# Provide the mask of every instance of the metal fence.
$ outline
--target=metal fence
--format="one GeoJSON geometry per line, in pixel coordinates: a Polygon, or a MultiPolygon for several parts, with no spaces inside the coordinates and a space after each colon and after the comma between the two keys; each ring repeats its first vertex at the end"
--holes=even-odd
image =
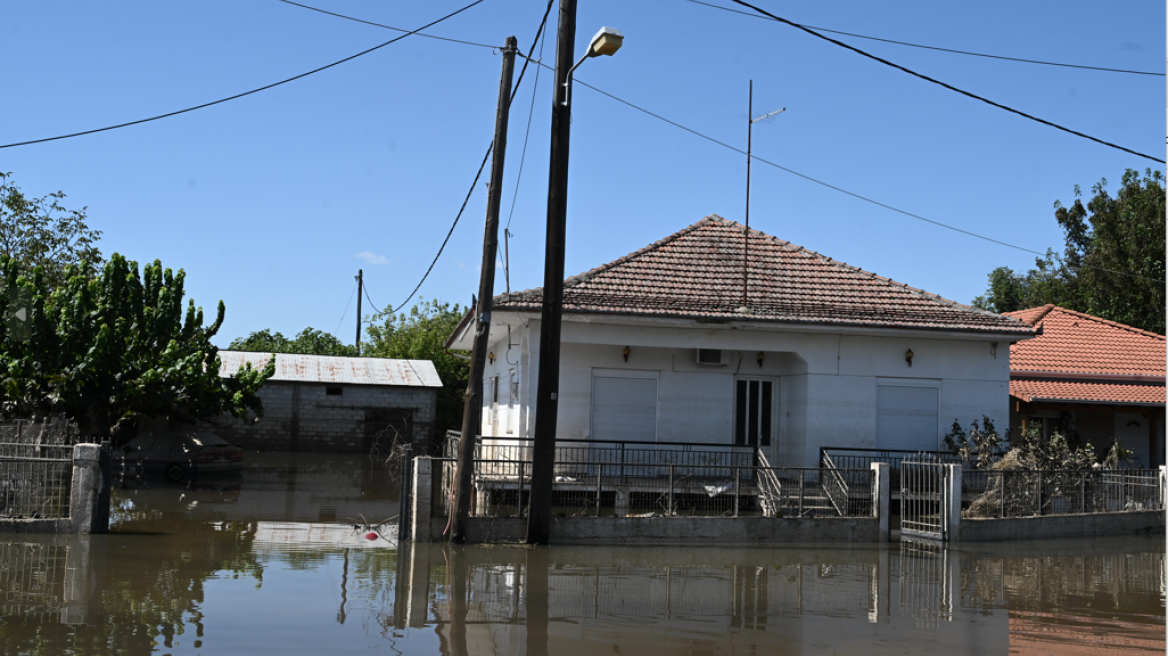
{"type": "Polygon", "coordinates": [[[1141,469],[1081,470],[1039,471],[1029,470],[995,471],[972,470],[963,472],[962,518],[995,518],[1118,512],[1138,510],[1164,510],[1159,470],[1141,469]]]}
{"type": "MultiPolygon", "coordinates": [[[[784,517],[868,517],[872,515],[872,470],[834,470],[828,473],[821,469],[742,466],[658,465],[651,468],[641,465],[592,463],[587,471],[555,474],[552,495],[553,514],[568,517],[656,516],[673,517],[730,517],[753,516],[784,517]],[[826,478],[834,488],[831,498],[823,489],[826,478]]],[[[530,499],[531,462],[505,460],[479,460],[475,462],[474,508],[476,517],[524,516],[530,499]]],[[[456,460],[448,458],[434,460],[433,473],[435,483],[432,512],[434,516],[448,516],[456,460]]]]}
{"type": "Polygon", "coordinates": [[[78,436],[72,426],[63,420],[51,419],[45,421],[15,420],[0,422],[0,518],[66,518],[70,516],[69,504],[72,478],[72,450],[78,436]]]}
{"type": "MultiPolygon", "coordinates": [[[[557,440],[555,451],[555,476],[595,476],[599,465],[621,465],[629,476],[650,477],[663,475],[663,468],[671,465],[711,468],[711,475],[731,475],[731,468],[756,466],[755,447],[707,443],[612,440],[557,440]]],[[[533,440],[529,438],[489,437],[476,437],[475,460],[492,461],[507,461],[515,463],[505,475],[517,477],[518,463],[532,461],[533,440]]],[[[448,431],[442,456],[456,459],[460,434],[456,431],[448,431]]]]}
{"type": "Polygon", "coordinates": [[[890,485],[892,491],[900,491],[900,464],[906,460],[916,462],[931,462],[945,464],[963,464],[962,459],[957,455],[949,452],[854,448],[828,447],[820,447],[820,466],[826,466],[829,461],[833,466],[846,469],[867,469],[874,463],[888,463],[890,467],[890,485]]]}
{"type": "Polygon", "coordinates": [[[5,618],[24,617],[33,617],[42,622],[57,623],[63,602],[63,589],[67,550],[65,546],[39,543],[1,542],[0,547],[0,616],[5,618]]]}
{"type": "Polygon", "coordinates": [[[938,462],[917,462],[903,459],[900,464],[901,520],[901,532],[902,536],[941,540],[947,539],[946,531],[948,523],[947,510],[947,474],[945,465],[938,462]]]}

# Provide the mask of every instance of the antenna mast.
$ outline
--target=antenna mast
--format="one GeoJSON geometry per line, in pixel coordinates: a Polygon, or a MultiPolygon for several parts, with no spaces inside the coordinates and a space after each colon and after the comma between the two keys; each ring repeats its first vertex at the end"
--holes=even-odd
{"type": "Polygon", "coordinates": [[[749,84],[748,107],[747,119],[748,123],[747,170],[746,181],[746,197],[744,243],[742,306],[736,311],[743,314],[749,313],[749,308],[747,303],[748,295],[748,282],[749,278],[748,267],[749,239],[749,220],[750,194],[752,127],[754,123],[770,118],[785,111],[785,107],[756,118],[753,115],[753,80],[749,84]]]}

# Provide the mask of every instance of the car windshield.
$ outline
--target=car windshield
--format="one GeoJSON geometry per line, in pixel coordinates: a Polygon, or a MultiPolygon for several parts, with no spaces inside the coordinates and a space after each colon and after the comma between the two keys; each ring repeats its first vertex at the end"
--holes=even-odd
{"type": "Polygon", "coordinates": [[[211,446],[216,446],[229,445],[226,441],[213,433],[201,432],[192,434],[187,436],[187,440],[200,447],[211,446]]]}

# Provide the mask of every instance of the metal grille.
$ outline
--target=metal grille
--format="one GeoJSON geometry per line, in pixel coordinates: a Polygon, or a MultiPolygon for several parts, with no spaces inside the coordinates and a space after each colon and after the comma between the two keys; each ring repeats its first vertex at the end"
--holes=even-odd
{"type": "Polygon", "coordinates": [[[962,518],[995,518],[1118,512],[1138,510],[1163,510],[1163,499],[1158,470],[1125,469],[1121,470],[1091,470],[1035,471],[1030,470],[992,471],[975,470],[963,472],[962,491],[962,518]]]}
{"type": "Polygon", "coordinates": [[[36,543],[0,542],[0,617],[24,616],[37,618],[38,621],[56,623],[59,619],[59,612],[63,604],[65,562],[68,547],[36,543]]]}
{"type": "Polygon", "coordinates": [[[944,513],[945,503],[945,465],[937,462],[916,462],[904,460],[900,465],[901,501],[901,532],[903,536],[916,537],[938,540],[945,539],[946,518],[944,513]]]}
{"type": "MultiPolygon", "coordinates": [[[[644,516],[683,517],[703,516],[716,517],[765,516],[770,517],[872,517],[872,470],[833,470],[759,467],[751,466],[714,466],[602,464],[594,462],[586,471],[556,472],[553,484],[553,514],[564,517],[644,516]]],[[[474,515],[488,517],[524,516],[529,501],[531,473],[530,462],[505,460],[479,460],[475,462],[474,515]]],[[[453,459],[434,460],[435,490],[433,508],[434,517],[448,515],[455,463],[453,459]]]]}
{"type": "Polygon", "coordinates": [[[66,518],[70,516],[69,503],[72,475],[72,450],[77,434],[68,423],[58,418],[35,423],[28,420],[15,420],[0,422],[0,518],[66,518]]]}

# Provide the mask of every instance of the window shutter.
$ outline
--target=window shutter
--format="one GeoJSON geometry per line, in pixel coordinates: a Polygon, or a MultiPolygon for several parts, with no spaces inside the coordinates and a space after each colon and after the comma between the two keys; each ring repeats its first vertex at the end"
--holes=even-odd
{"type": "Polygon", "coordinates": [[[655,441],[657,424],[657,378],[635,378],[594,376],[592,388],[592,407],[591,438],[598,440],[622,440],[655,441]]]}
{"type": "Polygon", "coordinates": [[[877,448],[884,449],[920,451],[934,451],[938,449],[938,388],[880,385],[877,388],[877,448]]]}

